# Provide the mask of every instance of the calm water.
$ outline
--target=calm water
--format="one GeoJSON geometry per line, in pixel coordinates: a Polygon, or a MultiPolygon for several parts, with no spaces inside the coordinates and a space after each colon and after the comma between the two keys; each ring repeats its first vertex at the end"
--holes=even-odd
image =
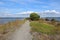
{"type": "Polygon", "coordinates": [[[5,17],[4,18],[0,18],[0,24],[2,24],[12,21],[19,20],[23,20],[25,18],[18,18],[12,17],[14,18],[8,17],[9,18],[5,17]]]}
{"type": "MultiPolygon", "coordinates": [[[[1,16],[0,20],[0,24],[3,24],[11,21],[18,20],[23,20],[25,18],[19,18],[21,17],[17,18],[19,17],[11,17],[13,18],[9,17],[4,17],[2,18],[1,16]]],[[[53,18],[58,21],[60,21],[60,17],[44,17],[50,19],[51,20],[53,18]]]]}
{"type": "Polygon", "coordinates": [[[53,19],[55,19],[56,21],[60,21],[60,17],[44,17],[50,20],[53,19]]]}

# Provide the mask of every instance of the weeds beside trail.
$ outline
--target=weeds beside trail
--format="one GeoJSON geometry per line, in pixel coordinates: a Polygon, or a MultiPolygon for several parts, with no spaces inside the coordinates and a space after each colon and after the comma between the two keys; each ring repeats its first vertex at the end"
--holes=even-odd
{"type": "Polygon", "coordinates": [[[14,20],[16,21],[12,21],[5,24],[1,24],[0,27],[0,40],[5,38],[2,38],[6,35],[7,37],[7,34],[14,31],[20,27],[25,21],[26,20],[14,20]]]}
{"type": "Polygon", "coordinates": [[[4,33],[10,31],[12,29],[17,28],[24,23],[24,20],[14,20],[16,21],[12,21],[5,24],[1,24],[0,27],[0,33],[4,33]]]}
{"type": "Polygon", "coordinates": [[[31,27],[31,32],[33,36],[33,40],[60,40],[60,34],[55,33],[57,32],[59,33],[60,32],[59,27],[48,23],[49,22],[43,21],[31,21],[30,25],[31,27]]]}
{"type": "Polygon", "coordinates": [[[32,31],[39,32],[47,34],[53,34],[54,32],[55,27],[51,25],[44,23],[40,23],[37,21],[32,21],[30,24],[32,28],[31,29],[32,31]]]}

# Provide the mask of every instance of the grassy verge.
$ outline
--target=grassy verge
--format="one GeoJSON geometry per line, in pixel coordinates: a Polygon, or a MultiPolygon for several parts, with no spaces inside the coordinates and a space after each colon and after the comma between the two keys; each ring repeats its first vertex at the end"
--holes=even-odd
{"type": "Polygon", "coordinates": [[[48,34],[54,34],[55,28],[55,27],[51,25],[46,23],[42,23],[41,21],[41,23],[37,21],[33,21],[30,23],[31,29],[33,32],[38,32],[48,34]]]}
{"type": "Polygon", "coordinates": [[[12,21],[5,24],[1,24],[0,27],[0,34],[6,34],[7,32],[15,30],[15,29],[20,27],[25,21],[26,20],[14,20],[16,21],[12,21]]]}

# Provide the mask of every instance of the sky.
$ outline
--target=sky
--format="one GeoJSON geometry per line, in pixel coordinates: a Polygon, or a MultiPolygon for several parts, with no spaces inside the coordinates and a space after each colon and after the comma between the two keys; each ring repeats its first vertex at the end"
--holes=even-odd
{"type": "Polygon", "coordinates": [[[33,12],[37,12],[41,17],[60,17],[60,0],[0,0],[0,17],[29,17],[29,14],[33,12]]]}

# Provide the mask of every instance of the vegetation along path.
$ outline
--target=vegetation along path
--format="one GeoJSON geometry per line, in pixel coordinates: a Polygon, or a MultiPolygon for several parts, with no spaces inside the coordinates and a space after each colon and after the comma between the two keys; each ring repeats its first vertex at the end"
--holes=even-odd
{"type": "Polygon", "coordinates": [[[8,40],[32,40],[32,35],[30,33],[30,28],[29,23],[31,22],[27,21],[19,28],[19,29],[14,32],[12,36],[7,39],[8,40]]]}

